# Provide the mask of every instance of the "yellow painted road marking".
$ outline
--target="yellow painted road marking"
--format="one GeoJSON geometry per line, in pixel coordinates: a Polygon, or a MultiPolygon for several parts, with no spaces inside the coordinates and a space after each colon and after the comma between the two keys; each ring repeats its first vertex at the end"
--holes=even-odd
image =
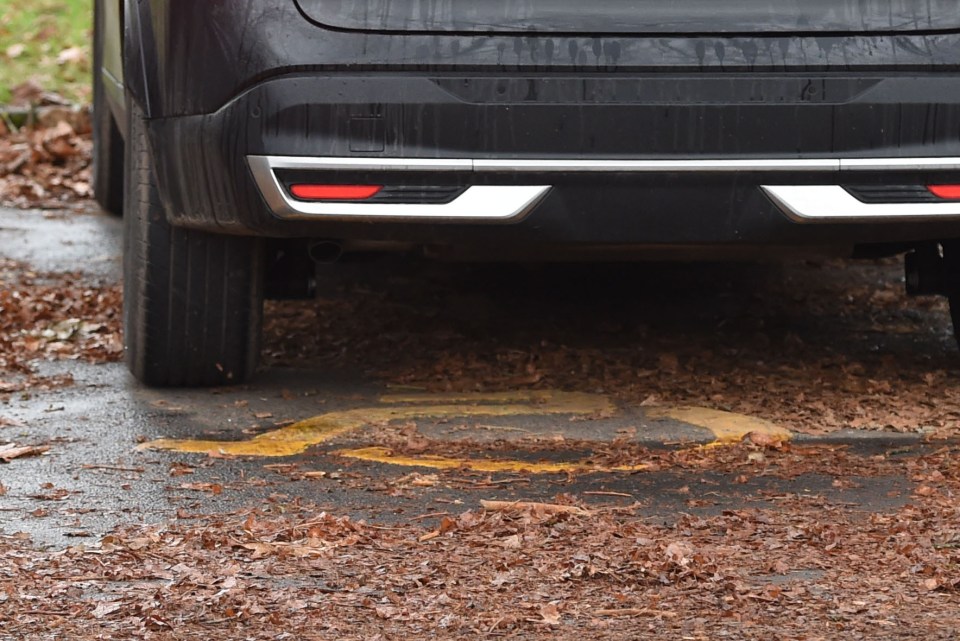
{"type": "MultiPolygon", "coordinates": [[[[567,415],[586,417],[609,417],[615,413],[615,406],[606,396],[594,394],[545,390],[541,391],[512,391],[496,393],[428,394],[390,394],[378,399],[385,405],[325,413],[245,440],[235,441],[181,439],[161,439],[142,444],[137,449],[155,449],[194,453],[214,452],[231,455],[267,457],[291,456],[303,452],[310,447],[368,426],[399,420],[452,419],[456,418],[567,415]]],[[[394,465],[449,469],[467,468],[485,472],[508,472],[557,473],[579,471],[637,471],[649,467],[641,464],[605,467],[583,461],[559,462],[539,462],[458,458],[429,455],[410,456],[394,455],[387,448],[367,447],[337,451],[339,456],[394,465]]],[[[759,433],[780,440],[789,440],[791,432],[764,419],[699,407],[676,407],[672,408],[645,408],[646,417],[652,419],[672,419],[709,430],[716,437],[709,447],[740,442],[749,433],[759,433]]]]}
{"type": "Polygon", "coordinates": [[[527,472],[535,474],[578,472],[640,471],[649,467],[643,464],[629,465],[603,466],[587,461],[549,462],[535,462],[515,460],[494,460],[446,457],[431,455],[408,456],[392,454],[388,448],[378,447],[369,447],[357,449],[339,450],[333,453],[343,457],[373,462],[410,467],[424,467],[436,469],[458,469],[463,468],[483,472],[527,472]]]}
{"type": "Polygon", "coordinates": [[[601,395],[572,392],[548,391],[522,391],[490,394],[418,395],[391,395],[382,397],[381,402],[393,404],[393,407],[371,407],[327,413],[241,441],[161,439],[142,444],[137,449],[153,449],[195,453],[217,452],[230,455],[272,457],[289,456],[301,453],[310,447],[367,426],[398,420],[441,419],[481,416],[577,415],[582,416],[611,415],[615,408],[609,399],[601,395]]]}
{"type": "Polygon", "coordinates": [[[646,417],[652,419],[671,419],[704,428],[712,432],[716,439],[706,447],[740,443],[749,433],[758,433],[783,441],[791,439],[791,432],[767,420],[746,415],[699,407],[682,407],[660,408],[647,408],[646,417]]]}

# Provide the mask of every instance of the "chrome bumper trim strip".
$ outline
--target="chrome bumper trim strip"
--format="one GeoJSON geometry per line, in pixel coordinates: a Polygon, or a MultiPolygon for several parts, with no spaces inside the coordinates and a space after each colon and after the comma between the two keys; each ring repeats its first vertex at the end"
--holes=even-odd
{"type": "Polygon", "coordinates": [[[802,171],[840,171],[840,161],[836,159],[711,159],[671,160],[600,160],[546,159],[538,160],[516,159],[477,159],[472,162],[476,172],[523,173],[573,172],[578,173],[664,173],[668,172],[687,173],[802,171]]]}
{"type": "MultiPolygon", "coordinates": [[[[263,156],[251,155],[247,159],[254,177],[267,203],[278,217],[295,219],[328,218],[391,218],[411,220],[492,221],[512,221],[524,217],[550,190],[550,185],[475,185],[447,204],[305,202],[291,198],[276,178],[275,169],[328,171],[504,173],[508,174],[591,173],[646,173],[819,172],[845,173],[875,171],[960,171],[960,157],[869,158],[735,159],[646,160],[516,159],[329,157],[263,156]]],[[[838,185],[769,185],[762,188],[784,213],[797,222],[917,221],[960,217],[960,202],[870,204],[861,202],[838,185]]]]}
{"type": "Polygon", "coordinates": [[[252,163],[265,164],[272,169],[328,170],[355,171],[423,171],[427,172],[448,171],[462,171],[469,172],[473,170],[473,161],[469,159],[460,159],[386,158],[364,157],[306,157],[284,156],[256,156],[252,155],[247,158],[252,163]]]}
{"type": "Polygon", "coordinates": [[[916,157],[912,158],[856,158],[840,160],[840,168],[842,172],[855,171],[953,171],[960,170],[960,158],[952,157],[916,157]]]}
{"type": "Polygon", "coordinates": [[[646,173],[673,172],[777,172],[800,171],[835,172],[936,170],[960,171],[960,157],[860,158],[807,158],[713,159],[543,159],[397,158],[351,157],[248,156],[249,160],[263,159],[274,169],[393,171],[529,173],[571,172],[646,173]]]}
{"type": "Polygon", "coordinates": [[[940,220],[960,220],[960,202],[886,203],[873,204],[860,201],[839,185],[790,185],[786,186],[764,185],[762,189],[785,215],[796,222],[803,223],[884,222],[910,222],[940,220]]]}

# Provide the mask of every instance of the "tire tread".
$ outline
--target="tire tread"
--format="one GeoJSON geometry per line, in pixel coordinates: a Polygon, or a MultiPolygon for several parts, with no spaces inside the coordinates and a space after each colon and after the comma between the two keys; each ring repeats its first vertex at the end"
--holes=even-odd
{"type": "Polygon", "coordinates": [[[151,386],[208,386],[244,382],[254,373],[258,361],[262,308],[262,242],[256,238],[221,235],[169,225],[155,183],[144,118],[135,108],[131,108],[127,153],[124,271],[125,278],[124,311],[128,367],[137,379],[151,386]]]}

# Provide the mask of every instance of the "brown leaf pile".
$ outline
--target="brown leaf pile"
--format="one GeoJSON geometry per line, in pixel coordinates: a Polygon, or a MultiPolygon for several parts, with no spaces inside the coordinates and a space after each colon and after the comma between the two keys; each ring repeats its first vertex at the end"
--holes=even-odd
{"type": "Polygon", "coordinates": [[[31,362],[37,359],[83,359],[90,362],[119,361],[123,352],[121,332],[121,291],[118,285],[102,285],[86,282],[79,274],[35,274],[24,266],[9,260],[0,260],[0,393],[67,383],[70,377],[52,379],[36,376],[31,362]]]}
{"type": "Polygon", "coordinates": [[[527,509],[472,510],[440,519],[437,529],[417,519],[391,526],[368,525],[276,497],[259,509],[160,526],[129,526],[106,536],[98,546],[77,546],[61,552],[39,552],[15,535],[0,538],[0,621],[6,634],[21,637],[54,632],[72,638],[194,639],[231,636],[253,639],[531,638],[674,639],[868,638],[875,639],[953,639],[960,624],[960,509],[955,501],[960,481],[950,450],[898,465],[921,485],[912,503],[892,512],[872,515],[814,496],[782,496],[775,509],[744,508],[710,516],[681,515],[670,524],[654,523],[636,515],[633,507],[597,507],[579,503],[580,510],[547,510],[532,502],[527,509]]]}
{"type": "Polygon", "coordinates": [[[10,126],[0,121],[0,204],[19,208],[61,209],[85,206],[83,202],[92,196],[90,182],[91,178],[90,157],[92,145],[89,113],[64,107],[45,108],[40,117],[30,126],[11,131],[10,126]]]}

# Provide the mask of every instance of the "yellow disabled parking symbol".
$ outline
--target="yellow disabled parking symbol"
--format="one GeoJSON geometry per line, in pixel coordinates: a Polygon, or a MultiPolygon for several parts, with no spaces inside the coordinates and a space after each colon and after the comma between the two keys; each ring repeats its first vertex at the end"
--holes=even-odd
{"type": "MultiPolygon", "coordinates": [[[[489,393],[387,395],[379,399],[381,405],[325,413],[245,440],[229,441],[219,440],[161,439],[141,444],[138,449],[167,450],[192,453],[216,453],[235,456],[282,457],[299,454],[311,447],[371,426],[396,421],[439,420],[478,417],[556,416],[609,418],[617,412],[610,398],[598,394],[544,390],[489,393]]],[[[465,468],[488,472],[512,472],[555,473],[573,471],[634,471],[644,469],[644,465],[603,466],[587,461],[551,462],[458,458],[435,455],[403,456],[382,447],[363,447],[333,451],[337,455],[348,458],[395,465],[441,469],[465,468]]],[[[690,422],[713,432],[717,443],[734,441],[738,428],[741,437],[750,431],[762,430],[788,439],[789,433],[760,419],[711,410],[697,412],[687,409],[673,412],[661,411],[659,417],[690,422]]]]}

